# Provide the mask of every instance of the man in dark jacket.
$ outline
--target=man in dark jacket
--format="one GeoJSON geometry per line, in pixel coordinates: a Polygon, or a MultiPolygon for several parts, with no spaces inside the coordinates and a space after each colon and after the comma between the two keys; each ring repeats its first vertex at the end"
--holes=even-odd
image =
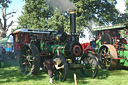
{"type": "Polygon", "coordinates": [[[5,48],[2,47],[2,56],[5,64],[6,60],[6,52],[5,48]]]}
{"type": "Polygon", "coordinates": [[[0,54],[0,69],[1,67],[1,63],[3,60],[2,56],[0,54]]]}
{"type": "Polygon", "coordinates": [[[0,51],[0,67],[3,67],[5,62],[6,56],[6,52],[4,48],[2,46],[0,49],[1,53],[0,51]]]}

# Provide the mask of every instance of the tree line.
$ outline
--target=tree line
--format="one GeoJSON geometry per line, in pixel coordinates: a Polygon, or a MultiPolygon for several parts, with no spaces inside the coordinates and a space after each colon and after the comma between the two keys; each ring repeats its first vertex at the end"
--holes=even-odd
{"type": "MultiPolygon", "coordinates": [[[[77,13],[76,16],[76,26],[77,32],[82,33],[84,29],[88,29],[90,30],[94,27],[91,25],[96,25],[100,26],[107,25],[112,25],[122,23],[126,23],[128,20],[128,0],[125,0],[125,7],[126,5],[125,13],[121,13],[118,9],[116,9],[117,0],[70,0],[71,3],[75,5],[77,13]]],[[[23,9],[22,14],[19,18],[19,24],[18,28],[38,29],[47,30],[58,30],[62,28],[67,32],[70,32],[70,23],[68,10],[66,11],[61,10],[60,6],[54,5],[56,6],[50,6],[53,4],[50,4],[47,2],[51,0],[24,0],[25,2],[24,8],[23,9]]],[[[67,1],[65,0],[52,0],[54,4],[62,3],[60,2],[58,1],[67,1]]],[[[67,6],[66,4],[68,3],[64,2],[63,2],[62,6],[67,6]]],[[[11,1],[9,0],[0,0],[3,1],[11,1]]]]}

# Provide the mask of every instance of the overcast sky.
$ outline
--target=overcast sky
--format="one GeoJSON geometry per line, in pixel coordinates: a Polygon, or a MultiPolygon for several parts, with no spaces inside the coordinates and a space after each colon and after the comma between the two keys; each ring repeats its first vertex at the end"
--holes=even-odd
{"type": "Polygon", "coordinates": [[[117,0],[118,4],[117,2],[116,8],[119,9],[120,12],[124,13],[125,5],[125,4],[124,0],[117,0]]]}

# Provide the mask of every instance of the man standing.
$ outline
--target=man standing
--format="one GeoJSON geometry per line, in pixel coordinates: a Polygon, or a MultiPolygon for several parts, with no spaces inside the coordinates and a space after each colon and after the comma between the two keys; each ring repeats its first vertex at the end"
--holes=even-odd
{"type": "Polygon", "coordinates": [[[0,52],[0,69],[1,67],[1,63],[3,60],[1,53],[1,49],[0,52]]]}
{"type": "Polygon", "coordinates": [[[4,61],[3,63],[4,60],[4,57],[2,53],[3,49],[3,47],[0,47],[0,67],[3,67],[2,63],[3,65],[4,61]]]}
{"type": "Polygon", "coordinates": [[[2,47],[2,55],[4,63],[6,62],[6,52],[5,48],[2,47]]]}

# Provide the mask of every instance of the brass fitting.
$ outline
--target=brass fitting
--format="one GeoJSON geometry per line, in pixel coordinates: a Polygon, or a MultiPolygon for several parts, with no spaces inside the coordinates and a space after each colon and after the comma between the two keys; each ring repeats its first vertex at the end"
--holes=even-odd
{"type": "Polygon", "coordinates": [[[71,14],[75,14],[77,12],[73,10],[73,11],[68,12],[71,14]]]}

